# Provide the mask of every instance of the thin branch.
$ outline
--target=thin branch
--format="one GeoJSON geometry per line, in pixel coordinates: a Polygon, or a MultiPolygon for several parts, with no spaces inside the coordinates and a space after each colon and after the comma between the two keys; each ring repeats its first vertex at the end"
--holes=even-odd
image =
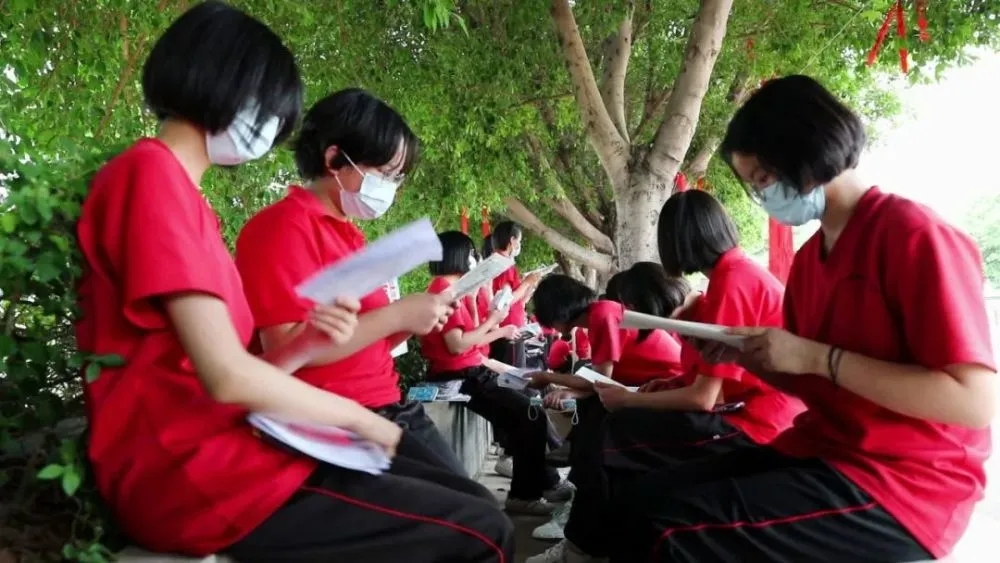
{"type": "Polygon", "coordinates": [[[615,33],[610,36],[604,43],[604,69],[600,94],[613,123],[625,143],[629,143],[626,115],[625,85],[628,67],[633,41],[633,26],[634,2],[630,2],[625,16],[615,33]]]}
{"type": "Polygon", "coordinates": [[[721,140],[717,137],[712,137],[705,141],[699,150],[686,166],[685,173],[689,180],[696,180],[705,176],[711,159],[717,150],[721,140]]]}
{"type": "Polygon", "coordinates": [[[640,139],[645,128],[653,119],[659,115],[661,110],[670,98],[672,92],[672,88],[666,88],[661,92],[650,98],[644,106],[641,118],[632,135],[632,139],[640,139]]]}
{"type": "MultiPolygon", "coordinates": [[[[141,34],[138,39],[136,48],[132,49],[131,57],[126,58],[118,79],[104,113],[103,117],[94,133],[94,138],[99,138],[109,124],[114,113],[114,109],[121,97],[122,93],[135,71],[139,60],[140,53],[144,50],[142,46],[146,43],[146,34],[141,34]]],[[[128,53],[128,20],[126,15],[122,13],[120,27],[122,33],[123,51],[128,53]]]]}
{"type": "Polygon", "coordinates": [[[517,198],[512,197],[505,199],[507,215],[528,230],[539,236],[557,251],[562,253],[568,258],[577,262],[588,265],[600,271],[608,271],[612,266],[612,260],[609,256],[584,247],[558,232],[544,223],[517,198]]]}
{"type": "Polygon", "coordinates": [[[692,26],[680,72],[675,81],[672,94],[666,108],[666,116],[659,128],[646,161],[649,172],[663,182],[669,182],[679,168],[688,149],[698,121],[704,96],[707,90],[714,66],[722,47],[733,0],[703,0],[692,26]]]}
{"type": "Polygon", "coordinates": [[[574,16],[568,0],[552,0],[552,15],[573,86],[575,95],[588,138],[598,155],[602,165],[612,182],[617,184],[623,182],[627,174],[627,146],[623,138],[618,132],[604,104],[574,16]]]}

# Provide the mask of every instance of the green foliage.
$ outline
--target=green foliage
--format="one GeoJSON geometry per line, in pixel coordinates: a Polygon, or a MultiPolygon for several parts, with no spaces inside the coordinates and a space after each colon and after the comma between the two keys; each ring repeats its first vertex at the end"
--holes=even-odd
{"type": "Polygon", "coordinates": [[[993,195],[984,201],[980,201],[969,214],[966,225],[966,230],[971,234],[978,244],[982,253],[986,277],[994,288],[1000,288],[1000,195],[993,195]]]}
{"type": "MultiPolygon", "coordinates": [[[[143,109],[138,77],[152,42],[189,2],[185,0],[132,1],[128,0],[0,0],[0,301],[0,452],[20,459],[0,464],[0,507],[12,507],[0,525],[0,544],[18,554],[89,561],[106,561],[105,528],[77,446],[68,446],[51,430],[60,419],[82,415],[81,381],[121,358],[83,356],[72,339],[73,281],[78,272],[74,227],[87,177],[110,155],[140,136],[154,134],[156,125],[143,109]],[[42,435],[42,449],[24,452],[25,437],[42,435]]],[[[285,37],[299,57],[310,102],[334,90],[359,84],[388,101],[404,114],[425,143],[421,163],[385,219],[362,225],[371,238],[421,216],[429,216],[439,230],[457,229],[462,208],[469,208],[475,233],[481,206],[501,214],[505,196],[519,196],[550,226],[581,240],[544,202],[551,197],[567,197],[604,232],[613,233],[614,207],[611,189],[585,137],[546,2],[516,0],[322,1],[237,1],[285,37]]],[[[691,151],[697,151],[719,136],[734,108],[728,97],[734,83],[753,86],[772,75],[805,72],[818,76],[868,117],[891,115],[898,107],[888,88],[898,77],[895,40],[886,46],[874,70],[862,64],[890,0],[833,2],[741,0],[736,3],[691,151]]],[[[644,151],[662,119],[662,106],[643,119],[647,103],[669,88],[682,65],[682,52],[697,0],[639,3],[626,99],[634,151],[644,151]]],[[[909,81],[932,80],[941,68],[965,62],[964,46],[996,44],[999,6],[987,0],[929,3],[932,41],[921,45],[911,28],[908,39],[914,65],[909,81]]],[[[251,213],[280,197],[296,175],[289,150],[280,150],[235,171],[213,171],[204,181],[205,193],[221,218],[225,236],[230,242],[251,213]]],[[[728,206],[751,252],[763,246],[763,214],[749,203],[727,169],[714,161],[707,172],[710,188],[728,206]]],[[[625,3],[577,2],[574,12],[595,70],[602,64],[601,44],[622,19],[625,3]]],[[[536,238],[527,237],[519,262],[523,270],[553,262],[552,250],[536,238]]],[[[398,361],[407,382],[421,376],[423,362],[414,350],[398,361]]],[[[404,293],[423,289],[430,279],[423,267],[400,280],[404,293]]]]}

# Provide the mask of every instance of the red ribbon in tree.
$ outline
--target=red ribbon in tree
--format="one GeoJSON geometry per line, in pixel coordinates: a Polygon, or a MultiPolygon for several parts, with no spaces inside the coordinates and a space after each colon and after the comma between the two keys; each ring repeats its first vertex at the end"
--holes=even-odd
{"type": "Polygon", "coordinates": [[[682,172],[678,172],[675,177],[674,181],[675,191],[680,192],[686,191],[688,188],[687,178],[682,172]]]}
{"type": "Polygon", "coordinates": [[[463,234],[468,234],[469,225],[468,208],[463,208],[461,212],[460,219],[460,229],[463,234]]]}
{"type": "Polygon", "coordinates": [[[706,181],[704,177],[700,177],[696,182],[696,188],[701,190],[705,190],[706,188],[706,181]]]}
{"type": "Polygon", "coordinates": [[[481,233],[484,238],[490,235],[491,231],[491,228],[489,220],[489,212],[487,207],[483,205],[481,212],[481,233]]]}
{"type": "MultiPolygon", "coordinates": [[[[895,4],[890,7],[883,22],[878,31],[875,42],[867,55],[867,65],[870,66],[874,64],[886,40],[891,24],[895,21],[897,33],[901,44],[899,49],[900,65],[903,73],[908,73],[909,68],[908,57],[909,53],[906,44],[907,32],[903,0],[897,0],[895,4]]],[[[926,43],[930,38],[926,14],[927,0],[915,0],[918,27],[920,40],[926,43]]]]}

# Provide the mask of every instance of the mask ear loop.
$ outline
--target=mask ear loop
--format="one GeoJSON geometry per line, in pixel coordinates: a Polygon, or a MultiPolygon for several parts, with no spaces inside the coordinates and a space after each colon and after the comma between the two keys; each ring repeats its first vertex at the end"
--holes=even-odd
{"type": "Polygon", "coordinates": [[[573,412],[571,419],[571,424],[572,426],[576,426],[578,424],[579,420],[579,415],[578,410],[574,409],[573,412]]]}
{"type": "Polygon", "coordinates": [[[533,422],[538,420],[538,407],[533,404],[528,407],[528,419],[533,422]]]}

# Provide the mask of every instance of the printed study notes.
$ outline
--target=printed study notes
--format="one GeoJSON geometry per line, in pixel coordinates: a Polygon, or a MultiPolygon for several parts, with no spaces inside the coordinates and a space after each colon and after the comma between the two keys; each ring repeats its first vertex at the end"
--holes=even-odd
{"type": "Polygon", "coordinates": [[[375,475],[379,475],[390,467],[391,462],[384,450],[376,444],[367,441],[352,433],[337,427],[285,421],[257,413],[253,413],[248,416],[249,423],[260,432],[292,448],[318,460],[334,465],[375,475]]]}
{"type": "Polygon", "coordinates": [[[725,326],[666,318],[629,311],[625,311],[621,325],[622,328],[646,329],[660,329],[686,337],[720,342],[741,350],[743,346],[744,337],[728,334],[725,326]]]}
{"type": "Polygon", "coordinates": [[[492,281],[492,280],[515,265],[511,258],[498,254],[493,254],[488,258],[479,263],[451,286],[451,289],[454,293],[456,299],[464,297],[472,294],[481,286],[492,281]]]}

